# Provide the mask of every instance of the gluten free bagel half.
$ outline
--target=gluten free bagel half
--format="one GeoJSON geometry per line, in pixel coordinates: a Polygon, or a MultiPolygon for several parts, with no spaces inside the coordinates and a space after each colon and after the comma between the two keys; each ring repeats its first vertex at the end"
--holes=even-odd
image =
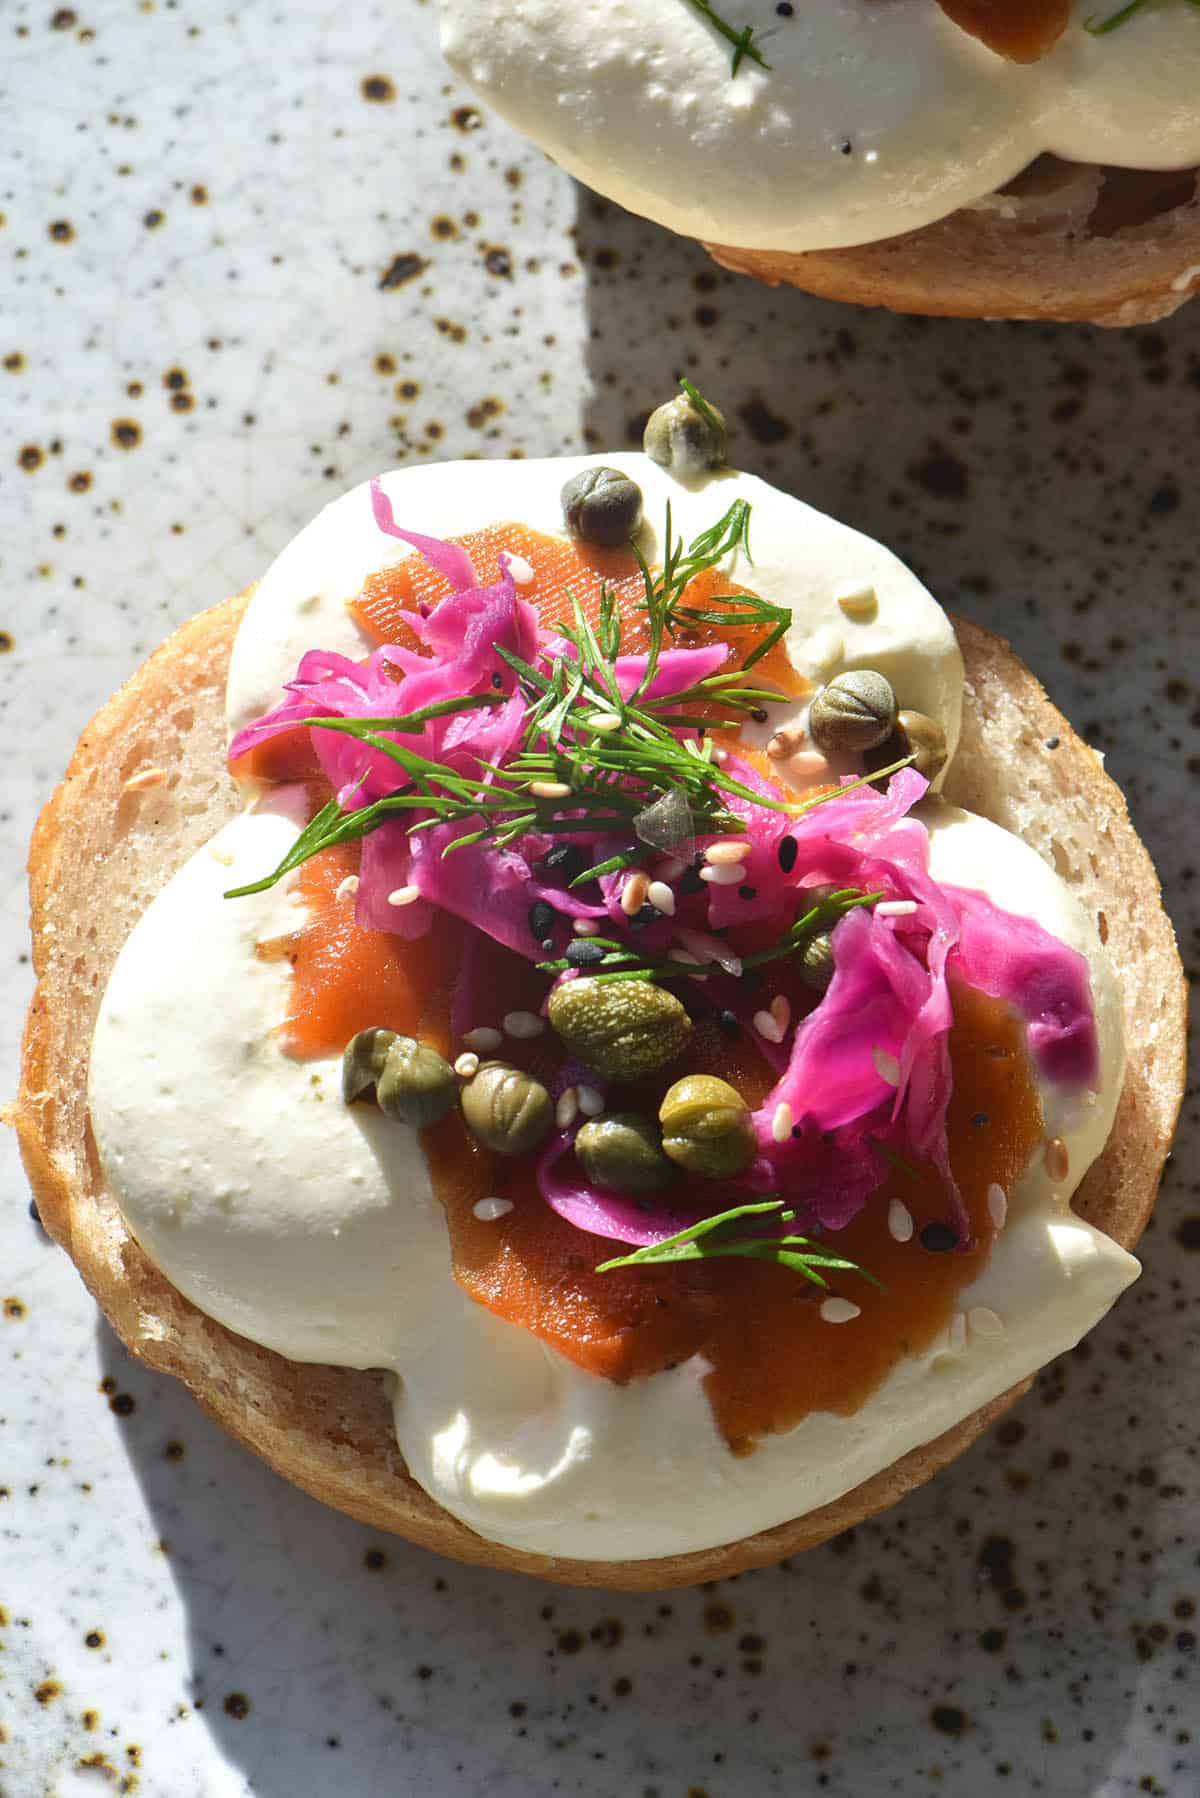
{"type": "MultiPolygon", "coordinates": [[[[394,1436],[394,1393],[380,1372],[286,1357],[229,1330],[184,1297],[140,1247],[107,1183],[93,1138],[87,1100],[90,1046],[101,998],[122,946],[151,901],[188,859],[238,814],[242,801],[225,768],[224,694],[230,653],[247,601],[245,595],[195,619],[169,640],[95,718],[37,828],[30,861],[37,993],[29,1015],[16,1123],[45,1227],[65,1246],[124,1342],[147,1362],[181,1378],[211,1415],[284,1475],[332,1506],[448,1555],[581,1585],[647,1590],[720,1577],[812,1546],[900,1498],[965,1448],[1028,1382],[1002,1393],[833,1500],[791,1520],[686,1553],[590,1557],[551,1553],[485,1536],[435,1501],[411,1476],[394,1436]]],[[[1074,1211],[1126,1249],[1136,1241],[1149,1214],[1182,1091],[1183,989],[1176,951],[1152,866],[1129,821],[1119,792],[1022,664],[1001,641],[961,621],[956,628],[966,672],[960,738],[943,797],[1017,833],[1052,865],[1104,936],[1124,1008],[1126,1060],[1111,1136],[1074,1197],[1074,1211]]]]}

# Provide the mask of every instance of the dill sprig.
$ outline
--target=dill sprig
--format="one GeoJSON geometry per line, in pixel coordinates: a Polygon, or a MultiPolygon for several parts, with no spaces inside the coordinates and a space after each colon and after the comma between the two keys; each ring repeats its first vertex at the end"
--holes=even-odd
{"type": "MultiPolygon", "coordinates": [[[[681,962],[669,959],[657,960],[643,956],[627,942],[596,935],[586,940],[605,951],[603,958],[587,967],[588,978],[606,983],[639,979],[657,981],[716,977],[729,972],[720,962],[681,962]]],[[[847,888],[826,895],[783,932],[775,942],[739,958],[745,971],[794,955],[814,937],[833,928],[851,910],[876,904],[883,896],[882,890],[869,893],[847,888]]],[[[564,958],[538,963],[538,971],[557,975],[572,965],[564,958]]]]}
{"type": "Polygon", "coordinates": [[[571,616],[553,627],[573,653],[540,658],[543,670],[499,644],[495,650],[514,675],[528,706],[521,743],[503,766],[480,760],[467,775],[385,733],[416,735],[436,718],[506,702],[504,693],[462,696],[395,717],[363,719],[313,717],[296,720],[296,728],[329,730],[349,736],[394,762],[404,779],[392,793],[365,806],[324,805],[270,875],[226,894],[229,898],[264,891],[315,853],[364,836],[397,815],[417,813],[407,827],[415,832],[457,822],[472,825],[442,853],[482,841],[506,848],[530,831],[601,838],[620,833],[629,844],[577,876],[577,883],[632,865],[652,850],[637,834],[637,818],[664,796],[679,795],[689,830],[722,833],[744,829],[742,820],[727,808],[727,797],[789,809],[723,772],[709,732],[738,728],[746,714],[779,702],[785,696],[745,681],[746,668],[770,642],[762,643],[739,671],[712,675],[679,692],[653,697],[649,693],[667,639],[698,622],[766,625],[772,642],[788,627],[790,611],[749,596],[732,602],[738,611],[694,613],[680,603],[691,580],[748,545],[750,507],[741,499],[688,546],[674,536],[668,506],[663,567],[654,574],[641,556],[649,645],[645,670],[635,693],[624,699],[614,671],[623,640],[617,596],[604,584],[595,625],[570,597],[571,616]]]}
{"type": "Polygon", "coordinates": [[[739,1229],[746,1219],[774,1213],[779,1221],[790,1222],[796,1215],[778,1198],[739,1206],[700,1221],[657,1244],[649,1245],[599,1264],[595,1271],[603,1273],[619,1268],[720,1258],[739,1258],[772,1262],[795,1272],[823,1290],[830,1288],[824,1272],[844,1271],[857,1274],[879,1290],[886,1290],[874,1275],[850,1259],[829,1253],[803,1235],[761,1236],[742,1234],[739,1229]]]}
{"type": "Polygon", "coordinates": [[[719,15],[707,0],[689,0],[694,7],[733,48],[731,74],[736,76],[743,60],[749,59],[765,70],[771,67],[753,42],[754,28],[748,25],[739,30],[719,15]]]}
{"type": "MultiPolygon", "coordinates": [[[[1137,14],[1146,9],[1151,0],[1127,0],[1126,4],[1113,13],[1106,16],[1098,14],[1090,15],[1085,21],[1085,28],[1089,34],[1096,36],[1105,35],[1121,27],[1137,14]]],[[[1185,0],[1193,9],[1200,10],[1200,0],[1185,0]]]]}

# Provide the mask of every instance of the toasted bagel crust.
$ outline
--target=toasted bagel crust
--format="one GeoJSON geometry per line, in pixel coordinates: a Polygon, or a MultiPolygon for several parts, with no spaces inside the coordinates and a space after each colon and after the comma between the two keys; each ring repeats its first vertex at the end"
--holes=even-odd
{"type": "MultiPolygon", "coordinates": [[[[650,1591],[725,1577],[816,1545],[893,1503],[961,1452],[1026,1389],[1025,1382],[835,1502],[803,1517],[720,1548],[647,1561],[595,1562],[525,1554],[484,1540],[444,1511],[409,1477],[396,1443],[381,1374],[294,1364],[223,1329],[179,1295],[137,1247],[102,1181],[86,1108],[87,1065],[96,1010],[116,954],[153,894],[239,807],[224,765],[223,693],[232,640],[248,595],[200,615],[177,631],[106,705],[83,734],[66,776],[39,819],[30,854],[34,960],[39,982],[26,1024],[21,1087],[13,1118],[44,1226],[65,1247],[122,1340],[145,1363],[181,1378],[208,1413],[285,1477],[328,1505],[451,1557],[579,1586],[650,1591]]],[[[1137,1240],[1149,1215],[1182,1095],[1185,988],[1153,865],[1131,826],[1120,792],[1004,642],[973,625],[958,623],[969,683],[963,736],[947,796],[1026,835],[1095,913],[1102,913],[1126,1004],[1129,1068],[1112,1138],[1075,1198],[1076,1209],[1127,1248],[1137,1240]]]]}
{"type": "Polygon", "coordinates": [[[1132,171],[1062,163],[1042,157],[1008,190],[918,230],[857,247],[800,253],[705,245],[718,264],[773,285],[787,283],[827,298],[917,314],[1002,319],[1034,319],[1122,326],[1151,322],[1170,315],[1200,288],[1200,171],[1132,171]]]}

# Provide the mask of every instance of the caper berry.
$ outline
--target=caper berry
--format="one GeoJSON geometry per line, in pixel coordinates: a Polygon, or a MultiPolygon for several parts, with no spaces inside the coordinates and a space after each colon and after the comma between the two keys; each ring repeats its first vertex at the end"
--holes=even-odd
{"type": "Polygon", "coordinates": [[[675,1082],[664,1096],[658,1112],[663,1131],[662,1147],[667,1156],[690,1172],[708,1178],[727,1178],[743,1170],[755,1159],[758,1147],[750,1111],[740,1093],[725,1081],[710,1075],[692,1075],[675,1082]]]}
{"type": "Polygon", "coordinates": [[[343,1097],[348,1104],[372,1091],[377,1107],[386,1115],[419,1129],[437,1122],[451,1107],[458,1091],[453,1068],[436,1050],[414,1038],[378,1026],[358,1032],[344,1050],[342,1069],[343,1097]]]}
{"type": "Polygon", "coordinates": [[[650,1120],[633,1112],[620,1112],[588,1120],[578,1132],[574,1144],[575,1152],[589,1177],[595,1184],[605,1189],[633,1194],[657,1192],[677,1177],[677,1170],[662,1152],[660,1129],[650,1120]]]}
{"type": "Polygon", "coordinates": [[[489,1061],[482,1064],[462,1090],[461,1105],[465,1121],[472,1134],[487,1147],[502,1155],[518,1155],[535,1147],[547,1133],[553,1121],[554,1111],[547,1089],[526,1072],[500,1061],[489,1061]]]}
{"type": "Polygon", "coordinates": [[[824,754],[861,754],[874,748],[890,736],[896,724],[897,706],[894,692],[887,678],[873,670],[852,670],[839,675],[818,692],[810,707],[808,729],[814,746],[824,754]]]}
{"type": "Polygon", "coordinates": [[[726,427],[723,415],[709,404],[702,411],[687,394],[681,394],[653,411],[644,430],[643,449],[650,459],[685,479],[722,466],[725,459],[726,427]]]}
{"type": "Polygon", "coordinates": [[[948,746],[945,732],[941,725],[927,715],[906,709],[899,712],[893,737],[896,741],[897,754],[890,759],[898,760],[907,755],[915,755],[913,765],[917,772],[932,782],[943,769],[948,758],[948,746]]]}
{"type": "Polygon", "coordinates": [[[803,983],[812,990],[823,993],[831,983],[835,969],[830,932],[821,932],[809,939],[798,957],[797,968],[803,983]]]}
{"type": "Polygon", "coordinates": [[[608,466],[588,468],[570,479],[562,488],[561,500],[565,521],[570,529],[585,540],[602,546],[613,547],[626,544],[635,534],[642,520],[643,495],[638,485],[618,469],[608,466]]]}
{"type": "Polygon", "coordinates": [[[646,980],[610,982],[583,976],[558,986],[550,997],[548,1012],[550,1023],[574,1056],[610,1079],[618,1081],[633,1080],[665,1066],[681,1052],[691,1033],[692,1021],[676,996],[646,980]]]}

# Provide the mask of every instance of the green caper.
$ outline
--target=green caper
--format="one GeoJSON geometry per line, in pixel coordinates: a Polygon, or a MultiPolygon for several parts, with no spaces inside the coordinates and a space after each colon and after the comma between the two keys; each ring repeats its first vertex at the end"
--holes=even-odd
{"type": "Polygon", "coordinates": [[[461,1106],[465,1121],[472,1134],[494,1152],[504,1155],[518,1155],[535,1147],[547,1133],[553,1121],[554,1109],[546,1088],[527,1073],[503,1062],[489,1061],[483,1063],[461,1091],[461,1106]]]}
{"type": "Polygon", "coordinates": [[[726,427],[723,415],[706,401],[702,409],[688,394],[681,394],[653,411],[644,430],[643,449],[651,460],[685,478],[692,477],[722,465],[725,459],[726,427]]]}
{"type": "Polygon", "coordinates": [[[823,993],[828,987],[835,971],[830,932],[821,932],[809,939],[797,959],[797,969],[804,984],[812,990],[823,993]]]}
{"type": "Polygon", "coordinates": [[[636,533],[642,518],[643,495],[638,485],[618,469],[606,465],[587,469],[570,479],[562,488],[561,499],[565,521],[570,529],[585,540],[602,546],[613,547],[626,544],[636,533]]]}
{"type": "Polygon", "coordinates": [[[342,1069],[343,1097],[348,1104],[372,1091],[379,1109],[389,1116],[419,1129],[436,1122],[451,1108],[457,1093],[457,1084],[452,1067],[437,1051],[416,1039],[378,1026],[358,1032],[344,1051],[342,1069]]]}
{"type": "Polygon", "coordinates": [[[932,782],[944,767],[948,758],[948,746],[945,732],[941,725],[927,715],[906,709],[899,712],[893,737],[896,742],[897,754],[890,759],[898,760],[907,755],[915,755],[913,765],[917,772],[932,782]]]}
{"type": "Polygon", "coordinates": [[[652,1121],[633,1112],[621,1112],[588,1120],[576,1134],[574,1149],[589,1177],[595,1184],[608,1190],[636,1194],[659,1191],[676,1177],[677,1170],[662,1152],[660,1131],[652,1121]]]}
{"type": "Polygon", "coordinates": [[[818,692],[810,707],[808,729],[814,746],[824,754],[862,754],[885,741],[895,729],[897,714],[895,694],[887,678],[873,670],[852,670],[839,675],[818,692]]]}
{"type": "Polygon", "coordinates": [[[633,1080],[665,1066],[680,1053],[692,1032],[691,1020],[681,1002],[672,994],[646,980],[606,982],[585,976],[559,985],[550,997],[548,1012],[550,1023],[574,1056],[613,1081],[633,1080]]]}
{"type": "Polygon", "coordinates": [[[749,1107],[735,1088],[717,1077],[693,1074],[674,1083],[664,1097],[658,1112],[663,1131],[662,1147],[667,1156],[690,1172],[708,1178],[727,1178],[743,1170],[752,1162],[759,1150],[749,1107]]]}

